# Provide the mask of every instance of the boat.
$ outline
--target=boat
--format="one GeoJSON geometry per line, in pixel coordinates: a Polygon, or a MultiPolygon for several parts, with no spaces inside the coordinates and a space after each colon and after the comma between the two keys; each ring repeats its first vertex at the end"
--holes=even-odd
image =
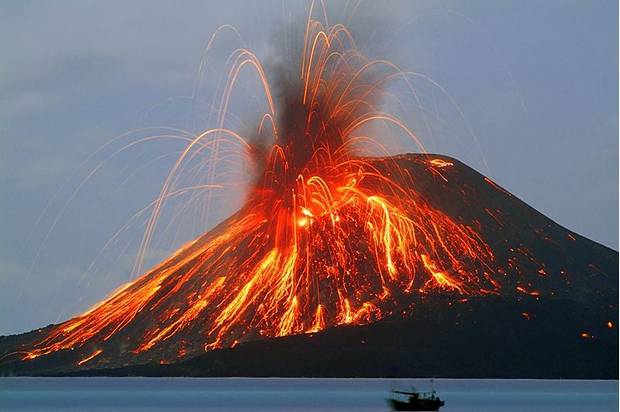
{"type": "Polygon", "coordinates": [[[434,388],[429,392],[419,392],[414,388],[410,391],[403,391],[393,390],[391,391],[392,397],[388,401],[388,402],[394,411],[438,411],[440,407],[444,406],[445,402],[438,397],[434,388]]]}

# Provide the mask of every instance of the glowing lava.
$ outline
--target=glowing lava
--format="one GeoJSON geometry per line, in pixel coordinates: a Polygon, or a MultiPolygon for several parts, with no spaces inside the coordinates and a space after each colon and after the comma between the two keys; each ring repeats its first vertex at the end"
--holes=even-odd
{"type": "MultiPolygon", "coordinates": [[[[174,341],[178,357],[214,348],[235,346],[240,340],[314,332],[337,325],[370,323],[392,313],[403,305],[409,295],[435,291],[462,294],[497,293],[500,284],[490,276],[494,255],[476,229],[457,222],[430,205],[416,189],[416,179],[394,162],[382,168],[362,157],[371,153],[382,154],[381,136],[370,137],[371,124],[382,121],[423,147],[400,119],[379,110],[387,82],[403,74],[390,62],[369,60],[359,52],[348,30],[342,25],[327,26],[308,18],[296,81],[289,83],[283,97],[273,99],[263,67],[253,53],[244,49],[236,51],[220,109],[220,119],[224,119],[230,93],[243,66],[255,68],[264,87],[269,108],[255,134],[268,144],[259,145],[222,125],[196,136],[181,155],[165,183],[148,224],[140,254],[148,247],[158,216],[181,164],[201,145],[218,145],[223,138],[239,142],[252,160],[265,166],[243,209],[214,230],[183,247],[178,252],[89,311],[56,327],[25,351],[24,360],[56,352],[86,346],[93,349],[78,365],[97,362],[107,341],[120,340],[137,356],[174,341]],[[139,341],[123,337],[128,327],[139,334],[139,341]],[[186,335],[202,337],[199,343],[184,341],[186,335]]],[[[428,168],[449,169],[453,163],[428,157],[428,168]]]]}

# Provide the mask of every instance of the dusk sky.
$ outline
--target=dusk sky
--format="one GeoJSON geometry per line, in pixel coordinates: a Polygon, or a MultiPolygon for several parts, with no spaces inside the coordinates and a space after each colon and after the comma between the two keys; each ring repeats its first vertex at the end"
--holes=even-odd
{"type": "MultiPolygon", "coordinates": [[[[100,253],[111,236],[134,214],[156,197],[175,157],[165,155],[181,147],[162,145],[122,153],[99,166],[118,147],[94,154],[98,148],[127,131],[150,126],[170,126],[198,132],[196,114],[188,99],[196,82],[202,52],[212,33],[224,23],[235,26],[260,59],[269,60],[280,28],[306,14],[304,1],[229,1],[121,1],[3,2],[0,6],[0,125],[0,178],[3,189],[0,204],[0,312],[12,315],[0,317],[0,334],[18,333],[63,320],[84,310],[130,279],[138,238],[145,228],[139,224],[125,234],[126,240],[100,253]],[[80,186],[94,168],[97,172],[80,186]]],[[[429,76],[438,85],[420,82],[421,107],[413,107],[409,123],[430,151],[454,156],[487,176],[559,224],[614,249],[618,250],[618,1],[512,1],[474,0],[470,1],[391,1],[375,7],[362,2],[352,23],[373,57],[390,59],[404,69],[429,76]],[[421,112],[430,114],[419,124],[421,112]]],[[[159,242],[149,254],[148,264],[153,264],[239,207],[239,195],[218,203],[218,210],[205,220],[186,219],[168,240],[159,242]]],[[[210,57],[220,66],[238,44],[231,36],[210,57]]],[[[207,100],[216,89],[222,73],[207,72],[201,94],[207,100]]],[[[256,99],[257,87],[237,106],[239,116],[256,99]]]]}

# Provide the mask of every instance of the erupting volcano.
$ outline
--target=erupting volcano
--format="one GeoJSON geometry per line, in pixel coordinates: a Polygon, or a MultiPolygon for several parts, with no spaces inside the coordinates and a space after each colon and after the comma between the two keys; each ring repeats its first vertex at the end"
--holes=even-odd
{"type": "MultiPolygon", "coordinates": [[[[380,109],[391,81],[397,79],[407,86],[407,74],[388,61],[370,59],[361,53],[347,28],[308,18],[297,64],[288,66],[273,92],[260,60],[248,49],[235,50],[219,110],[218,126],[193,137],[173,167],[153,208],[140,249],[140,257],[147,251],[160,213],[185,162],[209,151],[224,160],[229,146],[241,150],[258,171],[244,207],[212,230],[182,247],[173,255],[86,312],[65,322],[4,342],[2,363],[63,362],[65,369],[114,367],[151,362],[172,363],[221,348],[232,348],[249,341],[303,334],[311,334],[343,325],[365,325],[396,316],[416,316],[416,302],[432,296],[445,296],[450,304],[493,295],[518,302],[523,299],[569,298],[579,302],[601,300],[601,305],[613,303],[618,289],[613,282],[618,255],[563,229],[523,204],[503,189],[452,158],[429,154],[403,120],[380,109]],[[223,126],[229,100],[240,71],[245,68],[257,72],[269,110],[249,137],[223,126]],[[420,155],[385,156],[384,139],[373,126],[379,122],[384,130],[407,137],[418,146],[420,155]]],[[[207,184],[213,184],[213,170],[206,170],[207,184]]]]}

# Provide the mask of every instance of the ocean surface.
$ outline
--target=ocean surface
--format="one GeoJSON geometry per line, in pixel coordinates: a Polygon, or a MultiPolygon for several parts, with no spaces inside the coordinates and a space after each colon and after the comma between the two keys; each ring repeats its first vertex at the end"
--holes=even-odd
{"type": "MultiPolygon", "coordinates": [[[[414,385],[420,390],[430,390],[430,381],[425,379],[347,379],[209,378],[0,378],[0,411],[57,411],[61,410],[130,411],[168,411],[172,410],[229,411],[390,411],[385,400],[390,389],[406,389],[414,385]]],[[[447,402],[440,412],[463,411],[524,411],[528,412],[547,411],[618,411],[618,381],[558,380],[525,380],[435,379],[434,384],[439,396],[447,402]]]]}

